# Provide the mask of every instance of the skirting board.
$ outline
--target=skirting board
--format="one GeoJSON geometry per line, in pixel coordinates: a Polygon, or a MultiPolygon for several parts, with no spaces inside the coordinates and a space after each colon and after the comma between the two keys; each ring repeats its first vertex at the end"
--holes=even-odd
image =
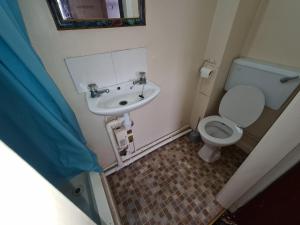
{"type": "Polygon", "coordinates": [[[115,201],[112,194],[110,189],[105,175],[101,173],[100,175],[99,173],[103,186],[103,187],[107,197],[109,206],[111,211],[111,215],[112,215],[114,221],[114,225],[121,225],[121,221],[118,212],[115,202],[115,201]]]}
{"type": "Polygon", "coordinates": [[[187,125],[169,134],[164,136],[157,140],[137,150],[137,154],[132,157],[132,158],[125,161],[123,167],[117,166],[112,168],[111,166],[110,168],[105,170],[104,173],[107,176],[121,169],[122,168],[127,166],[139,159],[152,152],[162,146],[167,144],[176,139],[192,131],[192,129],[187,125]]]}

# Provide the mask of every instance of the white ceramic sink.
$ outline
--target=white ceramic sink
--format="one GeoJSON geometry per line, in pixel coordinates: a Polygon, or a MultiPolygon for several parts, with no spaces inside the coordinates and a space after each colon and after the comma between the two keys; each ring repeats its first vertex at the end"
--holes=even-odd
{"type": "Polygon", "coordinates": [[[155,84],[149,81],[148,80],[146,85],[138,84],[133,85],[132,80],[124,83],[108,87],[109,91],[108,93],[104,93],[100,96],[95,98],[91,98],[90,93],[86,93],[86,98],[89,110],[96,114],[108,116],[111,115],[118,115],[126,113],[141,107],[153,100],[160,92],[160,88],[155,84]]]}

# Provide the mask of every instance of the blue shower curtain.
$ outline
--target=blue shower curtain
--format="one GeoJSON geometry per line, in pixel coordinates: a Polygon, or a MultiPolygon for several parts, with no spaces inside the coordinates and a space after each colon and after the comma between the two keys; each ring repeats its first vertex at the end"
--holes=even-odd
{"type": "Polygon", "coordinates": [[[75,116],[62,95],[47,73],[41,61],[30,44],[20,12],[16,0],[1,0],[0,3],[0,114],[0,138],[5,142],[46,178],[54,184],[58,184],[63,180],[85,171],[101,171],[96,159],[94,153],[87,148],[84,137],[82,135],[75,116]]]}

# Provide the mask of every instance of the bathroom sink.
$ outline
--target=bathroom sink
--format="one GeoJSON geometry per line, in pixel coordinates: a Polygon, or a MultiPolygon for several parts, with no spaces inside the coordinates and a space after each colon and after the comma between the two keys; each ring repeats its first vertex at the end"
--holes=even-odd
{"type": "Polygon", "coordinates": [[[86,98],[89,110],[94,113],[100,115],[108,116],[124,114],[141,107],[150,102],[159,94],[160,88],[155,84],[149,81],[145,84],[135,84],[131,81],[126,82],[108,87],[109,91],[110,92],[101,94],[101,96],[93,98],[90,95],[90,93],[86,93],[86,98]]]}

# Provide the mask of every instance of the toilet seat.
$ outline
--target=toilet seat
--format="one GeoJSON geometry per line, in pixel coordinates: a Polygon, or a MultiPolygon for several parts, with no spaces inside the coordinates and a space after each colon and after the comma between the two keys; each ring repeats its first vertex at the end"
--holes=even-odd
{"type": "Polygon", "coordinates": [[[238,85],[228,91],[223,97],[220,104],[219,108],[219,112],[220,116],[210,116],[203,119],[199,122],[198,126],[198,130],[204,140],[203,141],[210,144],[214,146],[224,146],[233,144],[237,142],[242,136],[243,132],[241,128],[245,128],[257,120],[261,114],[264,108],[265,101],[264,94],[257,88],[250,86],[242,85],[238,85]]]}
{"type": "Polygon", "coordinates": [[[247,127],[257,120],[263,111],[265,103],[265,98],[263,93],[258,88],[244,85],[237,85],[229,90],[223,97],[220,103],[219,110],[220,116],[209,116],[199,121],[198,128],[204,144],[198,152],[199,157],[205,161],[210,163],[218,160],[221,156],[221,147],[234,144],[241,139],[243,132],[242,128],[246,128],[247,127]]]}
{"type": "Polygon", "coordinates": [[[236,123],[225,118],[218,116],[208,116],[201,120],[198,125],[198,130],[203,138],[205,138],[207,142],[210,142],[215,145],[223,146],[230,145],[235,143],[239,140],[241,139],[243,133],[242,129],[238,127],[236,123]],[[211,122],[215,122],[213,126],[217,129],[222,129],[222,126],[226,126],[227,128],[231,129],[232,133],[227,135],[229,136],[224,138],[223,138],[212,136],[214,135],[209,134],[207,130],[207,125],[211,122]]]}
{"type": "Polygon", "coordinates": [[[260,116],[263,111],[265,103],[265,97],[261,90],[255,87],[243,85],[237,85],[229,90],[223,97],[220,103],[219,108],[219,113],[223,118],[227,118],[228,120],[232,121],[242,128],[246,128],[257,120],[260,116]]]}

